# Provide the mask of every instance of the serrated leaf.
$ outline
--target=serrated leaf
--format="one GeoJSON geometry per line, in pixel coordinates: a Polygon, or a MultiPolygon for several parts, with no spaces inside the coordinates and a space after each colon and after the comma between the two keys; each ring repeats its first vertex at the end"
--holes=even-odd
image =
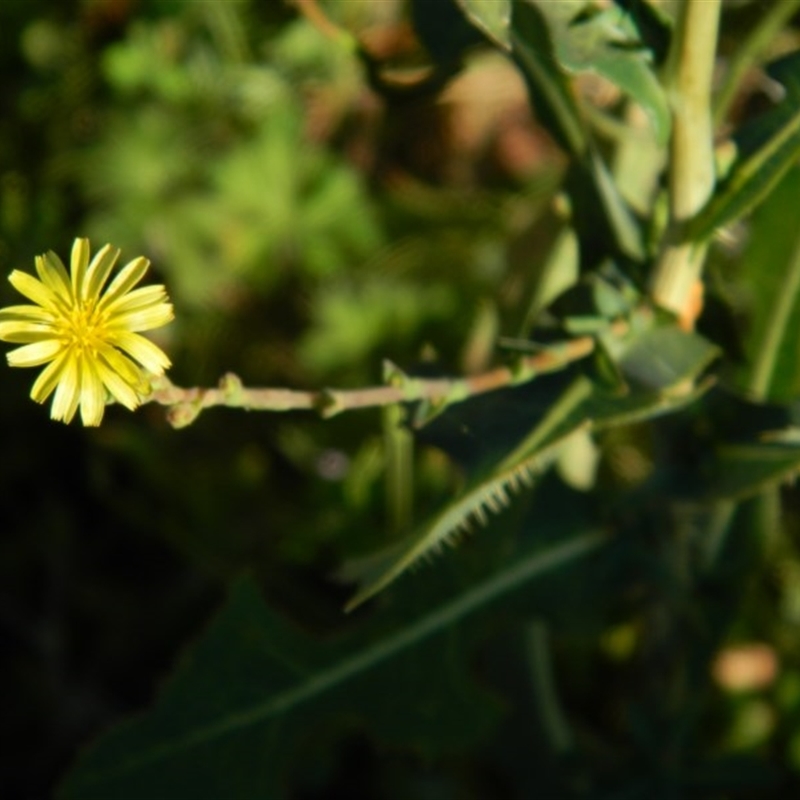
{"type": "MultiPolygon", "coordinates": [[[[433,731],[454,681],[442,681],[443,660],[430,653],[425,670],[401,670],[391,678],[393,692],[385,692],[387,677],[373,671],[421,646],[432,645],[435,634],[452,636],[453,625],[538,577],[585,557],[605,543],[603,534],[585,533],[543,550],[523,554],[503,568],[455,597],[390,630],[344,648],[312,641],[267,609],[254,583],[244,579],[235,586],[227,604],[197,646],[188,654],[151,712],[114,728],[81,756],[58,793],[59,800],[138,800],[148,797],[178,800],[239,800],[283,796],[286,760],[297,737],[311,737],[337,709],[350,717],[360,709],[368,718],[376,706],[394,705],[388,717],[394,734],[412,724],[412,740],[423,728],[433,731]],[[406,693],[401,686],[410,676],[421,690],[430,683],[436,715],[431,718],[429,701],[420,703],[419,692],[406,693]],[[360,689],[372,673],[380,682],[374,691],[336,692],[353,679],[360,677],[360,689]]],[[[456,735],[462,738],[476,701],[457,678],[456,735]]]]}
{"type": "MultiPolygon", "coordinates": [[[[570,375],[575,376],[577,369],[540,376],[524,385],[472,398],[451,406],[416,434],[422,442],[441,449],[469,472],[481,474],[485,463],[498,463],[498,449],[511,450],[520,439],[520,431],[531,430],[544,416],[549,408],[565,390],[570,375]]],[[[599,430],[646,420],[677,412],[693,403],[706,393],[713,384],[713,380],[709,378],[686,392],[660,392],[633,385],[625,393],[594,383],[591,395],[573,411],[574,419],[565,421],[563,425],[579,427],[582,420],[591,419],[591,430],[599,430]]]]}
{"type": "Polygon", "coordinates": [[[718,230],[749,212],[766,198],[800,155],[800,51],[796,51],[767,66],[767,72],[785,88],[785,96],[777,106],[744,126],[733,135],[737,148],[737,155],[725,179],[721,181],[708,203],[687,226],[686,239],[694,241],[708,240],[718,230]]]}
{"type": "MultiPolygon", "coordinates": [[[[598,387],[584,376],[578,376],[555,400],[547,412],[537,420],[531,432],[487,473],[477,479],[452,503],[447,506],[429,523],[398,550],[394,546],[384,559],[373,565],[365,584],[347,604],[346,610],[351,610],[381,591],[419,561],[439,553],[445,545],[455,543],[461,533],[471,530],[475,524],[484,525],[491,514],[498,513],[508,506],[513,495],[525,488],[531,488],[538,477],[556,460],[562,448],[577,430],[598,430],[671,413],[695,401],[710,387],[710,382],[694,387],[687,385],[695,373],[698,361],[686,359],[684,371],[668,371],[669,378],[658,387],[672,389],[679,384],[686,384],[683,390],[673,394],[651,390],[619,396],[598,387]]],[[[705,345],[701,352],[709,354],[705,345]]],[[[487,408],[483,413],[492,415],[487,408]]]]}
{"type": "Polygon", "coordinates": [[[376,577],[366,583],[347,604],[346,611],[352,610],[379,592],[420,560],[440,552],[444,545],[453,542],[460,532],[468,531],[473,523],[484,524],[489,514],[499,512],[509,504],[511,495],[525,486],[532,486],[535,478],[553,462],[562,444],[582,423],[581,418],[574,413],[592,393],[592,383],[584,378],[579,378],[569,387],[527,437],[485,477],[477,481],[454,502],[448,506],[418,534],[412,537],[410,542],[397,557],[392,557],[390,563],[381,569],[376,577]]]}

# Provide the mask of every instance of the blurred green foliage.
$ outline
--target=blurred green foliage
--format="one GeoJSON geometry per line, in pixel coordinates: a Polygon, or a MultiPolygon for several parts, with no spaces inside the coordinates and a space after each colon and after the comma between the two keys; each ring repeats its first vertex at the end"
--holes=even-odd
{"type": "MultiPolygon", "coordinates": [[[[380,383],[384,359],[413,375],[477,374],[511,352],[589,332],[599,343],[596,354],[564,371],[447,407],[355,412],[325,422],[302,412],[268,415],[214,409],[181,432],[170,429],[160,407],[146,406],[133,417],[114,406],[100,430],[64,429],[28,400],[29,376],[3,369],[0,415],[3,436],[0,622],[4,700],[0,793],[4,797],[66,797],[517,798],[794,797],[800,769],[800,504],[790,480],[800,471],[796,369],[798,300],[794,113],[762,65],[799,47],[800,33],[791,21],[753,58],[724,123],[747,146],[710,209],[732,224],[711,246],[705,311],[692,335],[662,315],[636,316],[663,227],[666,104],[659,80],[677,3],[619,0],[592,11],[584,2],[323,0],[324,25],[289,4],[256,0],[34,0],[0,3],[0,268],[27,268],[48,247],[63,253],[77,234],[149,257],[176,305],[176,321],[158,340],[176,363],[171,377],[181,385],[209,385],[231,369],[248,385],[345,388],[380,383]],[[349,617],[340,614],[356,576],[368,575],[439,522],[470,496],[474,536],[349,617]],[[496,517],[491,508],[515,453],[537,457],[560,436],[555,468],[496,517]],[[769,185],[756,181],[748,156],[775,142],[769,185]],[[576,378],[590,387],[580,404],[559,406],[576,378]],[[621,315],[633,331],[621,344],[609,327],[621,315]],[[412,436],[396,430],[398,418],[426,422],[412,436]]],[[[719,53],[723,72],[770,4],[726,2],[719,53]]],[[[792,94],[797,68],[791,56],[772,75],[792,94]]]]}

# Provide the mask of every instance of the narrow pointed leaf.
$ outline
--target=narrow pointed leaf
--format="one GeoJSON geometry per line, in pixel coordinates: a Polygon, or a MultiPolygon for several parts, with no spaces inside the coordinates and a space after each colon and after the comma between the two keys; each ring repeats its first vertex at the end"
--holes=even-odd
{"type": "Polygon", "coordinates": [[[800,154],[800,51],[795,51],[766,68],[768,73],[785,88],[785,96],[777,106],[760,117],[748,123],[734,135],[738,154],[725,179],[720,183],[711,199],[687,227],[686,238],[693,241],[702,241],[711,238],[716,231],[748,213],[766,198],[785,174],[796,162],[800,154]]]}
{"type": "MultiPolygon", "coordinates": [[[[271,612],[264,604],[255,585],[247,579],[235,586],[228,603],[200,642],[184,660],[152,711],[112,730],[83,754],[58,793],[59,800],[140,800],[144,797],[168,797],[178,800],[249,800],[253,797],[281,797],[289,743],[311,734],[338,702],[350,717],[357,708],[370,715],[376,703],[387,704],[408,676],[408,671],[392,672],[392,692],[385,692],[386,679],[376,672],[381,691],[363,692],[363,683],[377,669],[431,641],[436,634],[449,636],[455,624],[535,579],[586,557],[607,541],[603,534],[592,532],[573,536],[555,546],[527,553],[450,600],[426,610],[422,615],[347,649],[314,642],[271,612]],[[355,677],[359,677],[359,692],[340,692],[355,677]]],[[[418,725],[432,727],[429,702],[416,709],[418,725]]],[[[441,710],[443,685],[435,676],[432,681],[437,708],[441,710]]],[[[427,663],[438,673],[446,666],[431,653],[427,663]]],[[[413,705],[406,704],[389,718],[416,713],[413,705]]],[[[461,697],[458,717],[470,710],[461,697]]],[[[425,680],[427,670],[417,676],[425,680]]]]}
{"type": "Polygon", "coordinates": [[[800,370],[796,367],[800,361],[800,226],[786,223],[786,210],[800,208],[800,168],[793,167],[754,215],[747,244],[742,254],[738,269],[742,307],[736,310],[747,320],[743,342],[745,361],[728,370],[736,387],[753,399],[787,403],[800,398],[800,370]]]}
{"type": "Polygon", "coordinates": [[[756,495],[766,489],[795,480],[800,473],[800,446],[794,445],[762,443],[739,445],[721,445],[714,463],[713,477],[707,483],[706,498],[710,497],[716,500],[742,500],[756,495]]]}
{"type": "Polygon", "coordinates": [[[395,557],[353,597],[345,609],[350,611],[383,589],[421,559],[438,552],[456,536],[474,524],[484,524],[490,514],[499,512],[510,503],[511,495],[525,486],[532,486],[536,478],[552,463],[566,439],[580,426],[587,423],[579,413],[579,409],[591,395],[592,383],[581,376],[564,393],[528,436],[485,477],[477,481],[454,502],[448,506],[418,534],[414,535],[399,556],[395,557]]]}

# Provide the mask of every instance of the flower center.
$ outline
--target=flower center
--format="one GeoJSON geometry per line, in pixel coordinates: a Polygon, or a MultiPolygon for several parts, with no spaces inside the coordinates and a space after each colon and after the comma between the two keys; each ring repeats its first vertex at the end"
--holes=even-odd
{"type": "Polygon", "coordinates": [[[94,300],[90,300],[75,305],[69,312],[62,326],[61,335],[66,346],[87,355],[94,355],[104,339],[104,321],[101,315],[97,313],[94,300]]]}

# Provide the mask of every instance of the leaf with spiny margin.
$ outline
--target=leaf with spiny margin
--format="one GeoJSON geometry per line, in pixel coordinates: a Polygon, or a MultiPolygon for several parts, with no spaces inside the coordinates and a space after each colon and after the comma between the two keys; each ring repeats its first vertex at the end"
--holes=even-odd
{"type": "Polygon", "coordinates": [[[675,413],[694,404],[710,390],[714,384],[714,379],[706,379],[684,391],[672,393],[657,391],[633,392],[620,397],[598,389],[587,406],[587,413],[591,415],[592,421],[591,429],[597,431],[645,421],[675,413]]]}
{"type": "MultiPolygon", "coordinates": [[[[715,346],[697,334],[684,332],[673,325],[660,325],[634,330],[619,353],[621,374],[635,382],[634,389],[622,394],[604,389],[581,374],[549,401],[546,411],[533,421],[532,431],[487,474],[474,481],[464,493],[441,512],[406,544],[395,546],[376,564],[372,563],[364,585],[348,603],[345,610],[351,610],[383,589],[416,563],[441,551],[444,545],[453,543],[475,523],[485,524],[490,513],[498,513],[510,504],[511,495],[533,485],[537,476],[551,465],[570,436],[579,429],[598,430],[671,413],[696,401],[711,386],[711,381],[695,382],[718,352],[715,346]]],[[[498,399],[496,394],[481,404],[486,419],[494,420],[498,413],[487,406],[498,399]]],[[[460,406],[469,406],[471,401],[466,401],[460,406]]],[[[531,382],[536,386],[543,378],[531,382]]]]}
{"type": "Polygon", "coordinates": [[[288,796],[287,773],[290,762],[304,756],[304,774],[320,770],[337,729],[360,730],[362,722],[389,743],[422,746],[432,757],[475,745],[495,726],[502,711],[494,695],[476,684],[469,671],[471,648],[486,632],[476,615],[541,577],[579,561],[603,546],[606,536],[584,530],[576,520],[552,546],[523,550],[498,569],[481,570],[479,578],[453,597],[451,584],[431,586],[398,604],[387,620],[385,614],[334,640],[315,641],[267,608],[254,582],[243,578],[233,586],[229,599],[198,644],[189,651],[150,712],[118,725],[81,754],[56,796],[61,800],[138,800],[151,797],[178,800],[245,800],[288,796]]]}
{"type": "Polygon", "coordinates": [[[771,77],[782,85],[786,95],[774,108],[742,126],[733,136],[737,149],[737,155],[726,176],[720,183],[704,208],[688,223],[684,238],[693,241],[702,241],[711,238],[715,232],[749,212],[766,198],[783,176],[796,162],[800,153],[800,49],[768,65],[766,70],[771,77]]]}
{"type": "MultiPolygon", "coordinates": [[[[401,542],[372,558],[361,560],[362,569],[354,562],[347,574],[350,578],[361,577],[365,584],[348,603],[344,610],[350,611],[385,588],[417,563],[441,552],[444,545],[455,545],[462,534],[470,531],[475,523],[484,525],[491,514],[499,513],[508,506],[514,494],[533,486],[537,478],[552,465],[571,435],[581,429],[593,431],[629,424],[673,413],[696,402],[713,384],[709,380],[683,392],[672,394],[654,391],[634,392],[620,396],[596,386],[587,378],[580,376],[567,390],[554,407],[513,452],[504,458],[487,477],[477,480],[455,501],[449,505],[430,523],[407,543],[401,542]]],[[[451,411],[456,416],[466,403],[451,411]]],[[[442,415],[446,418],[451,415],[449,411],[442,415]]]]}
{"type": "Polygon", "coordinates": [[[498,513],[510,503],[510,495],[525,486],[531,487],[537,475],[550,466],[568,436],[584,423],[575,412],[592,393],[592,382],[581,376],[574,381],[527,437],[493,469],[490,475],[476,482],[442,512],[404,547],[400,555],[392,558],[388,566],[383,566],[376,577],[365,584],[346,605],[345,610],[349,612],[383,589],[419,561],[439,552],[445,544],[453,544],[460,533],[467,532],[474,521],[484,525],[490,513],[498,513]]]}

